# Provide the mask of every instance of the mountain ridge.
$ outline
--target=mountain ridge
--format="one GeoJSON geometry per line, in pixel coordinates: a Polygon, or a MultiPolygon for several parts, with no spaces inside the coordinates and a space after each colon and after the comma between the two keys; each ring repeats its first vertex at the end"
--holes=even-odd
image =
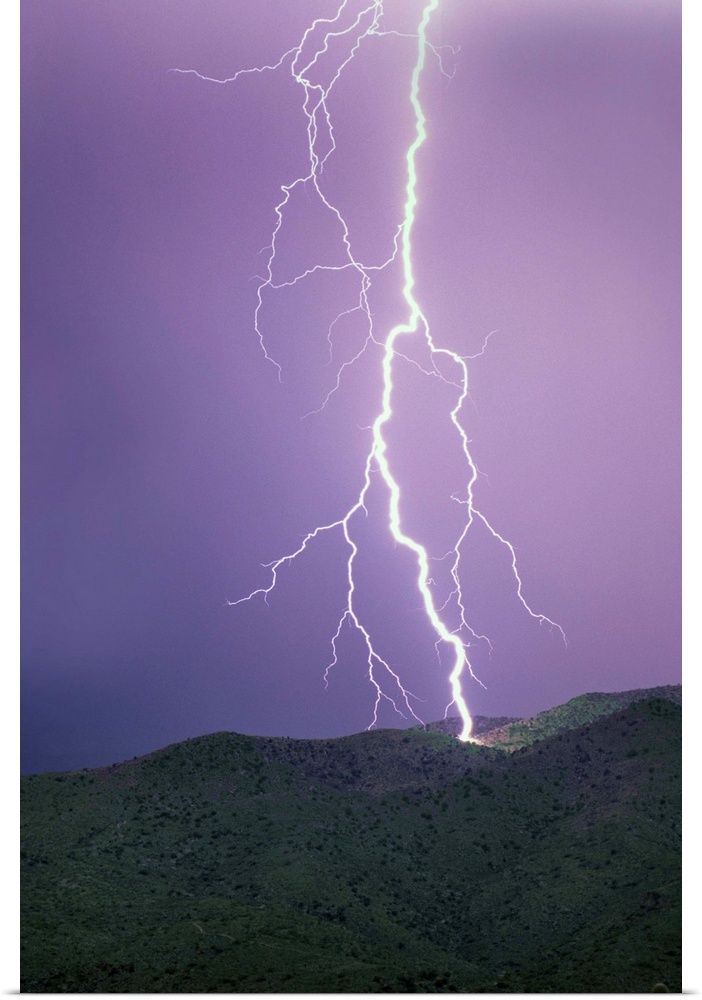
{"type": "MultiPolygon", "coordinates": [[[[682,685],[662,685],[651,688],[635,689],[623,692],[589,692],[575,697],[559,706],[544,710],[533,717],[492,719],[476,715],[472,735],[481,737],[480,741],[485,745],[499,746],[505,749],[516,749],[536,739],[572,728],[573,723],[572,714],[577,717],[576,725],[624,708],[636,701],[660,698],[682,705],[682,685]]],[[[457,717],[451,717],[429,724],[428,728],[454,735],[458,735],[462,728],[462,720],[457,717]]]]}
{"type": "MultiPolygon", "coordinates": [[[[635,689],[624,692],[590,692],[575,697],[559,706],[544,710],[533,717],[494,717],[474,715],[470,743],[506,750],[515,750],[531,743],[616,711],[636,701],[660,698],[682,705],[682,685],[663,685],[651,688],[635,689]],[[571,707],[576,711],[568,712],[571,707]]],[[[396,733],[401,735],[410,732],[439,733],[457,737],[463,726],[462,718],[456,716],[405,729],[385,728],[367,729],[361,732],[334,737],[281,737],[234,733],[227,730],[219,730],[167,745],[123,761],[110,764],[64,771],[40,772],[44,774],[64,773],[68,774],[95,773],[135,761],[144,761],[153,755],[183,744],[190,744],[194,741],[229,734],[255,740],[289,742],[314,746],[362,738],[368,733],[396,733]]]]}
{"type": "MultiPolygon", "coordinates": [[[[647,992],[660,980],[673,992],[679,985],[680,707],[673,698],[643,698],[566,731],[544,734],[544,721],[529,734],[533,742],[514,749],[467,743],[433,730],[379,730],[324,741],[216,733],[171,745],[145,757],[83,772],[30,776],[23,779],[23,990],[34,992],[647,992]]],[[[554,726],[591,709],[587,700],[551,717],[554,726]]]]}

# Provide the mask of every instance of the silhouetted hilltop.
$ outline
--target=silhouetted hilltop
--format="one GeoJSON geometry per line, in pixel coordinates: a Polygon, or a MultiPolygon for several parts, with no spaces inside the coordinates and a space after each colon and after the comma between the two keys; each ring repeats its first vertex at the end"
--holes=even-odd
{"type": "Polygon", "coordinates": [[[528,731],[533,740],[515,751],[458,740],[437,730],[382,730],[334,740],[274,739],[219,733],[174,745],[140,759],[84,772],[23,777],[23,992],[649,992],[661,980],[673,992],[680,991],[680,706],[669,698],[637,698],[626,692],[627,705],[565,729],[564,720],[582,719],[600,699],[590,694],[537,717],[528,731]],[[549,714],[561,730],[543,736],[549,714]]]}

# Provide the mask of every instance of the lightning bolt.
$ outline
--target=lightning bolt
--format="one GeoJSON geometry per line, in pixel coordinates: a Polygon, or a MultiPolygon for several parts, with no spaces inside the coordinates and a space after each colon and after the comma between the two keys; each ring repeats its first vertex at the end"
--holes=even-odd
{"type": "Polygon", "coordinates": [[[415,709],[418,700],[379,652],[377,644],[357,610],[355,565],[359,550],[352,524],[358,516],[369,516],[366,504],[374,473],[379,475],[387,495],[387,527],[394,541],[413,555],[416,567],[416,586],[425,615],[434,632],[440,664],[443,650],[451,656],[448,682],[451,698],[445,712],[455,705],[463,724],[458,739],[469,740],[473,723],[462,685],[466,675],[479,682],[468,655],[469,638],[493,644],[470,626],[461,587],[461,548],[472,526],[479,521],[499,544],[508,549],[517,597],[529,615],[565,636],[559,624],[533,610],[525,600],[514,548],[475,506],[474,489],[478,473],[460,415],[468,394],[468,362],[486,350],[489,333],[479,354],[465,357],[435,343],[426,317],[416,297],[412,255],[412,238],[418,206],[417,156],[427,138],[426,121],[420,98],[420,84],[429,53],[437,60],[440,71],[449,77],[443,62],[446,50],[454,57],[459,49],[431,44],[426,33],[440,0],[429,0],[422,9],[416,33],[382,30],[383,0],[372,0],[349,14],[349,0],[343,0],[333,17],[313,19],[297,46],[287,50],[275,63],[242,70],[220,81],[192,70],[174,69],[217,84],[231,84],[245,74],[281,71],[286,65],[302,93],[302,110],[306,118],[308,172],[281,186],[281,200],[274,206],[275,222],[267,252],[265,273],[259,277],[253,323],[263,354],[282,380],[282,367],[267,348],[262,322],[267,296],[300,283],[319,272],[351,272],[357,282],[356,305],[339,313],[328,328],[329,361],[333,358],[333,328],[342,317],[359,312],[367,329],[360,349],[339,367],[331,388],[318,407],[305,416],[321,412],[339,388],[346,370],[372,347],[380,350],[382,387],[379,409],[370,429],[370,440],[360,490],[348,510],[335,521],[314,527],[295,550],[265,565],[270,572],[269,583],[228,604],[235,606],[260,598],[266,601],[278,582],[279,571],[299,559],[322,535],[340,532],[348,549],[346,564],[346,600],[331,645],[331,659],[324,672],[325,687],[339,659],[339,642],[345,627],[355,630],[365,645],[367,676],[376,696],[369,729],[377,724],[379,707],[385,699],[400,716],[422,722],[415,709]],[[403,214],[385,258],[375,263],[362,262],[354,253],[349,228],[340,210],[325,193],[323,183],[324,166],[337,150],[328,97],[361,46],[388,35],[416,40],[416,56],[408,94],[414,121],[414,135],[406,153],[406,182],[403,214]],[[456,401],[449,415],[465,461],[466,481],[463,493],[451,497],[465,508],[465,520],[453,547],[434,562],[450,561],[450,592],[442,605],[436,606],[427,548],[403,529],[401,486],[393,470],[385,429],[393,415],[394,373],[398,364],[409,364],[457,389],[456,401]],[[285,282],[276,279],[278,241],[292,193],[299,188],[313,195],[338,224],[342,264],[316,263],[285,282]],[[406,317],[380,339],[376,332],[369,296],[374,276],[396,263],[401,269],[406,317]],[[343,41],[348,46],[327,83],[313,82],[321,59],[343,41]],[[417,361],[416,341],[422,341],[429,364],[417,361]],[[458,625],[452,629],[446,621],[451,611],[458,625]],[[455,373],[451,379],[443,372],[448,364],[455,373]]]}

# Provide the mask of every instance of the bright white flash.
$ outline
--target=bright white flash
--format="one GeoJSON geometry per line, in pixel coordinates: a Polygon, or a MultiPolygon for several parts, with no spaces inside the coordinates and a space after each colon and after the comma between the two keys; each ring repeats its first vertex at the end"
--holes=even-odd
{"type": "Polygon", "coordinates": [[[275,207],[275,222],[268,251],[265,274],[258,285],[254,327],[264,355],[281,377],[281,366],[269,352],[260,325],[265,298],[276,290],[298,284],[319,271],[352,271],[357,278],[357,306],[338,315],[329,328],[330,354],[332,326],[343,316],[358,310],[364,317],[367,333],[358,353],[339,367],[331,390],[314,413],[322,411],[340,385],[345,372],[374,344],[382,350],[382,392],[366,459],[361,488],[348,510],[337,520],[313,528],[297,549],[269,563],[269,583],[230,603],[232,607],[260,596],[265,600],[276,586],[280,568],[297,560],[323,533],[341,532],[348,548],[346,603],[331,641],[332,657],[324,673],[325,685],[338,659],[338,642],[346,624],[362,637],[366,652],[367,675],[376,695],[370,729],[377,723],[380,704],[386,699],[400,716],[422,722],[413,706],[418,700],[403,684],[400,677],[378,651],[378,643],[360,617],[356,607],[355,563],[359,550],[352,531],[353,518],[361,511],[367,514],[366,500],[374,471],[380,474],[388,495],[387,527],[395,542],[409,550],[416,560],[416,583],[428,621],[436,636],[437,651],[447,650],[452,660],[448,680],[451,697],[447,711],[454,705],[463,721],[459,739],[468,741],[473,725],[463,687],[466,674],[478,681],[468,657],[468,637],[490,642],[468,625],[461,584],[461,548],[472,525],[479,520],[499,543],[509,550],[517,597],[530,616],[551,626],[566,639],[560,626],[544,615],[534,612],[523,596],[514,548],[475,506],[473,492],[478,472],[470,453],[468,437],[459,418],[468,393],[468,359],[434,342],[426,316],[415,296],[412,251],[413,230],[418,204],[417,154],[427,137],[419,89],[428,58],[433,56],[440,71],[444,73],[443,56],[447,48],[455,55],[458,49],[433,45],[428,38],[431,19],[440,1],[431,0],[423,7],[416,33],[406,36],[416,40],[416,56],[407,96],[413,113],[414,133],[406,154],[406,181],[404,210],[394,235],[392,255],[377,264],[360,261],[354,252],[349,228],[341,212],[323,190],[324,165],[336,151],[333,123],[328,104],[330,93],[361,46],[373,38],[400,34],[383,30],[383,0],[355,4],[342,0],[334,17],[314,19],[296,46],[287,50],[274,64],[240,70],[227,80],[216,80],[191,70],[178,70],[221,85],[235,82],[241,75],[288,69],[301,92],[301,104],[307,123],[308,172],[281,186],[282,197],[275,207]],[[398,363],[418,366],[427,377],[438,378],[456,388],[457,396],[449,418],[460,443],[465,464],[465,490],[452,498],[465,507],[464,524],[449,553],[451,588],[448,598],[438,608],[433,595],[429,553],[424,545],[404,532],[402,520],[402,487],[395,475],[384,430],[393,415],[393,374],[398,363]],[[344,263],[335,266],[318,263],[285,282],[276,281],[277,243],[291,195],[296,188],[305,188],[339,223],[344,263]],[[382,339],[377,336],[368,296],[374,275],[397,261],[400,265],[406,314],[382,339]],[[350,43],[325,85],[311,82],[316,65],[340,38],[350,43]],[[427,370],[401,349],[406,338],[423,338],[432,362],[427,370]],[[448,380],[436,363],[447,358],[456,373],[448,380]],[[461,622],[452,630],[444,620],[450,605],[461,622]]]}

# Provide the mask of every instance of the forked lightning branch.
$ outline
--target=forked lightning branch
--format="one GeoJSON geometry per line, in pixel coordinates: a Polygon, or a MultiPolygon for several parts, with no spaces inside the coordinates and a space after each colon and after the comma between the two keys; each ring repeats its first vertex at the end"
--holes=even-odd
{"type": "MultiPolygon", "coordinates": [[[[356,565],[360,544],[353,530],[358,517],[368,517],[367,499],[372,477],[381,479],[386,497],[387,530],[396,543],[412,553],[416,586],[426,618],[434,634],[450,700],[445,713],[456,710],[462,721],[460,740],[470,739],[472,721],[465,690],[466,679],[478,681],[469,657],[471,641],[490,642],[470,626],[462,588],[462,548],[473,525],[480,522],[500,545],[509,550],[516,597],[529,616],[563,633],[559,624],[533,610],[525,600],[513,545],[497,531],[475,505],[474,492],[477,472],[461,417],[468,394],[468,358],[434,342],[429,321],[415,295],[413,240],[415,218],[420,206],[421,184],[417,169],[418,152],[427,140],[426,119],[422,104],[422,80],[428,72],[445,72],[443,61],[446,50],[431,41],[432,19],[440,0],[430,0],[421,11],[415,33],[384,30],[385,11],[382,0],[357,5],[344,0],[333,17],[313,19],[298,42],[272,64],[241,69],[228,79],[216,80],[193,70],[177,69],[217,84],[233,84],[242,74],[290,73],[298,90],[307,131],[299,139],[305,146],[306,172],[282,184],[263,277],[259,282],[253,326],[265,357],[281,377],[282,368],[270,351],[261,328],[267,300],[281,289],[304,282],[319,271],[350,272],[357,284],[357,309],[363,316],[366,334],[358,352],[338,367],[331,390],[313,413],[322,411],[340,386],[346,370],[370,349],[378,359],[381,389],[363,470],[359,470],[359,491],[339,519],[312,528],[297,548],[267,564],[268,582],[229,604],[233,606],[258,599],[266,600],[277,585],[280,570],[299,560],[322,535],[335,532],[343,536],[348,556],[340,570],[345,576],[346,602],[331,641],[330,658],[323,676],[326,685],[341,656],[340,648],[343,629],[353,629],[363,641],[365,671],[375,697],[369,729],[377,724],[380,705],[386,700],[401,717],[423,722],[417,713],[417,700],[383,654],[383,637],[373,633],[358,610],[356,565]],[[407,85],[407,101],[412,112],[413,130],[405,152],[406,176],[403,213],[392,236],[393,252],[387,259],[369,263],[356,256],[350,229],[342,213],[324,189],[324,166],[337,152],[329,98],[334,88],[340,86],[346,69],[364,45],[400,34],[412,41],[416,54],[407,85]],[[442,379],[456,394],[450,413],[450,433],[456,437],[464,465],[464,489],[452,497],[466,511],[452,549],[437,558],[403,527],[403,489],[385,432],[392,415],[397,366],[410,364],[420,369],[425,377],[442,379]],[[343,263],[332,266],[321,261],[283,282],[277,275],[277,252],[291,194],[300,187],[337,221],[343,263]],[[399,268],[404,312],[388,332],[378,331],[368,297],[376,274],[392,265],[399,268]],[[430,575],[431,558],[446,568],[448,596],[438,605],[436,583],[430,575]],[[424,366],[407,344],[421,337],[429,363],[424,366]],[[343,52],[330,72],[320,73],[320,61],[327,63],[335,50],[343,52]]],[[[436,672],[435,660],[426,669],[436,672]]]]}

